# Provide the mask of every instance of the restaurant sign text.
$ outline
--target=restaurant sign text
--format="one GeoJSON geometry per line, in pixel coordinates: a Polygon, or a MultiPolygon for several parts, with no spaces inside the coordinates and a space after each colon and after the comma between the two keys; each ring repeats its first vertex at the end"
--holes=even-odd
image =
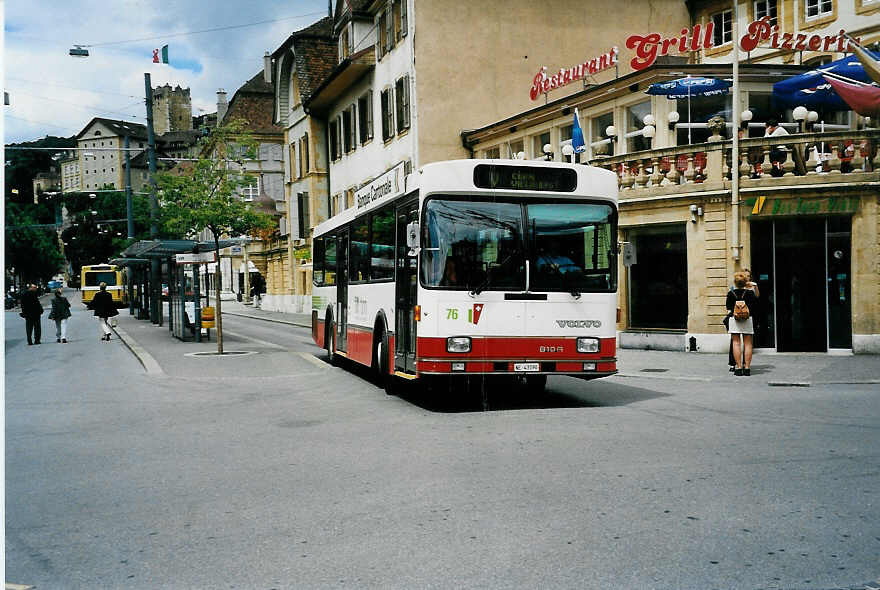
{"type": "Polygon", "coordinates": [[[752,199],[746,199],[745,202],[751,209],[749,217],[797,216],[802,215],[837,215],[855,214],[858,210],[860,199],[846,196],[815,198],[799,198],[793,199],[771,198],[762,196],[752,199]]]}
{"type": "MultiPolygon", "coordinates": [[[[625,46],[636,53],[629,63],[634,71],[644,70],[654,64],[658,57],[676,53],[686,53],[715,48],[714,22],[710,21],[704,24],[697,23],[691,27],[682,28],[679,34],[674,36],[665,36],[655,32],[644,35],[631,35],[625,39],[625,46]]],[[[772,25],[768,16],[752,22],[746,28],[746,34],[739,39],[739,48],[746,53],[753,51],[765,42],[769,48],[795,51],[850,52],[852,41],[848,41],[846,31],[841,28],[838,34],[826,35],[782,32],[778,25],[772,25]]],[[[545,66],[534,77],[529,97],[535,101],[538,96],[617,65],[619,48],[614,47],[608,52],[568,68],[561,68],[553,74],[548,74],[545,66]]],[[[860,43],[860,38],[854,38],[853,42],[860,43]]]]}

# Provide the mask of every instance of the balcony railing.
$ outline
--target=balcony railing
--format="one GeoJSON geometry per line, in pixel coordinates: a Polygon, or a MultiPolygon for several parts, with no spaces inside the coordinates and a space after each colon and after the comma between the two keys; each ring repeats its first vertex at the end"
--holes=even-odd
{"type": "Polygon", "coordinates": [[[658,195],[728,189],[732,168],[738,172],[741,186],[783,186],[787,184],[803,184],[803,180],[792,183],[794,177],[814,176],[817,182],[858,182],[864,178],[863,174],[880,171],[880,129],[793,134],[785,136],[744,139],[739,142],[738,158],[731,158],[732,140],[722,140],[676,147],[641,151],[609,157],[599,157],[590,161],[591,165],[608,169],[617,173],[622,198],[640,195],[658,195]]]}

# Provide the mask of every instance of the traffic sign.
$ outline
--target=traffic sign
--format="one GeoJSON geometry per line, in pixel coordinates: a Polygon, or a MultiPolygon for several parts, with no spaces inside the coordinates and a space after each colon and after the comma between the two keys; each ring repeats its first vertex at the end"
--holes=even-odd
{"type": "Polygon", "coordinates": [[[212,263],[217,262],[216,251],[210,252],[192,253],[176,254],[175,256],[177,264],[193,264],[212,263]]]}

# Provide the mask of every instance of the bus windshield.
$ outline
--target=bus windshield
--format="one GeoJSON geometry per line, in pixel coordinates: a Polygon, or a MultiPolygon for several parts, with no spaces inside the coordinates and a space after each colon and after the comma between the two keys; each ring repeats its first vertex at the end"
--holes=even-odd
{"type": "Polygon", "coordinates": [[[425,287],[476,290],[526,290],[525,261],[530,261],[529,291],[606,292],[615,290],[616,215],[613,205],[572,201],[533,203],[518,201],[480,201],[436,198],[426,202],[422,257],[422,282],[425,287]]]}
{"type": "Polygon", "coordinates": [[[110,286],[116,285],[116,271],[85,271],[85,284],[82,286],[93,287],[99,286],[101,282],[103,282],[110,286]]]}

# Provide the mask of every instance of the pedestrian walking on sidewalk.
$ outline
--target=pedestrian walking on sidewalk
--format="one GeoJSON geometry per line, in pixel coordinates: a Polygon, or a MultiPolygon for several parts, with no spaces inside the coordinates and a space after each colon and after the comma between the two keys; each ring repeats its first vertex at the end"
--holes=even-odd
{"type": "Polygon", "coordinates": [[[51,301],[51,310],[48,318],[55,321],[56,327],[56,342],[63,343],[67,343],[67,330],[68,320],[71,316],[70,310],[71,306],[69,300],[63,296],[63,292],[60,288],[55,290],[55,296],[51,301]]]}
{"type": "Polygon", "coordinates": [[[107,286],[105,282],[101,282],[99,291],[94,297],[89,308],[94,310],[94,314],[98,319],[100,327],[102,331],[102,341],[109,341],[111,338],[112,331],[108,322],[109,318],[119,315],[112,298],[111,294],[106,291],[107,286]]]}
{"type": "Polygon", "coordinates": [[[753,350],[753,337],[754,331],[751,310],[757,310],[758,300],[754,291],[746,288],[748,275],[741,271],[734,274],[734,289],[727,293],[726,307],[732,315],[730,319],[728,332],[732,337],[733,352],[736,365],[733,373],[737,376],[749,376],[753,350]]]}
{"type": "Polygon", "coordinates": [[[41,316],[44,310],[40,302],[37,287],[33,284],[29,284],[27,290],[21,297],[21,317],[25,318],[26,326],[26,332],[28,345],[34,344],[39,345],[41,338],[41,316]]]}

